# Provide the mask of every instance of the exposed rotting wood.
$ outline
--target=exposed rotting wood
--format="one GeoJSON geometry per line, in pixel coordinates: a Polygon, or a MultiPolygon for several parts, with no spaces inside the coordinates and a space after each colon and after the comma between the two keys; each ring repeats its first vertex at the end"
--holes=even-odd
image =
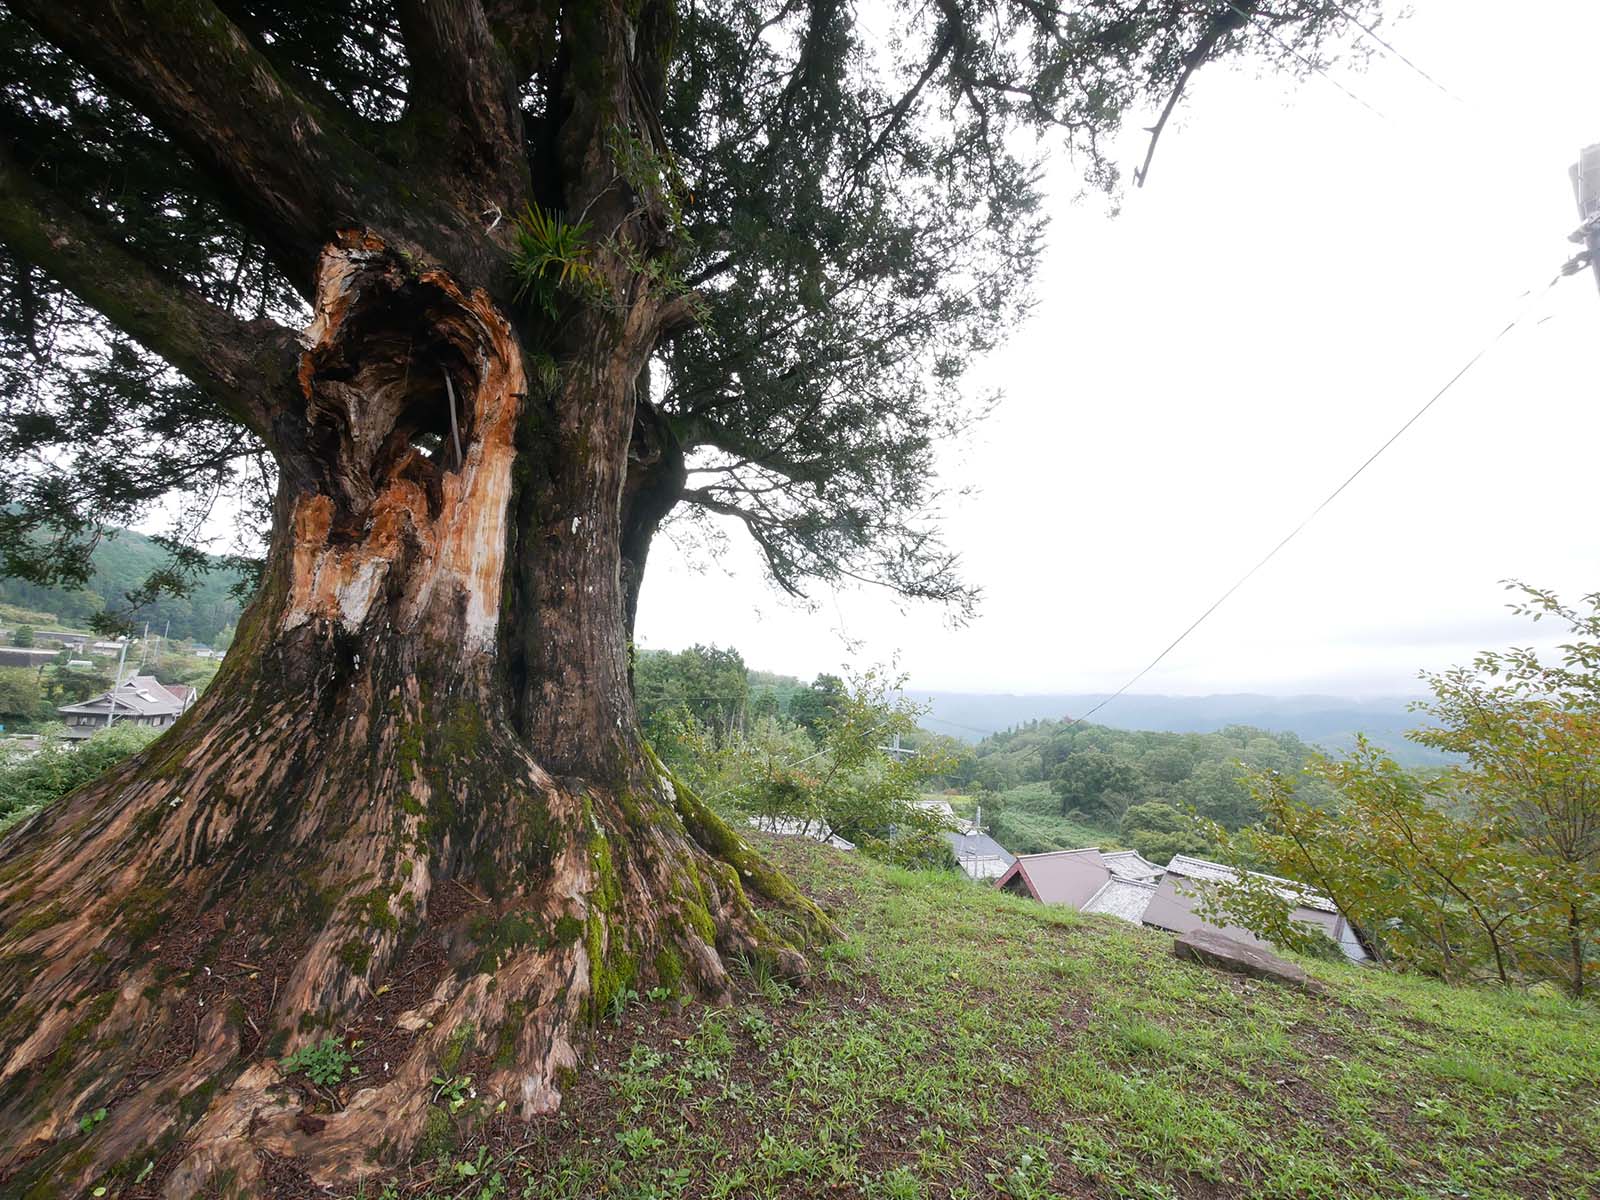
{"type": "Polygon", "coordinates": [[[214,1184],[253,1196],[268,1162],[329,1185],[402,1162],[429,1123],[434,1076],[470,1061],[484,1104],[531,1116],[554,1107],[580,1025],[622,988],[662,983],[717,998],[727,994],[726,955],[764,953],[791,975],[806,968],[772,912],[819,931],[828,923],[715,816],[670,783],[638,739],[624,678],[617,510],[633,421],[630,389],[651,311],[642,304],[617,324],[618,349],[576,361],[530,427],[520,337],[491,299],[434,268],[417,269],[368,231],[349,231],[324,251],[304,353],[276,432],[301,454],[283,475],[268,571],[215,687],[151,749],[21,826],[0,843],[0,993],[17,998],[0,1020],[0,1188],[63,1196],[160,1162],[162,1195],[184,1198],[214,1184]],[[282,1055],[327,1035],[364,1036],[384,1025],[386,1061],[333,1093],[282,1076],[282,1055]],[[453,470],[412,443],[449,427],[440,366],[459,387],[461,456],[453,470]],[[518,474],[514,462],[535,435],[560,443],[573,464],[518,474]],[[569,504],[589,503],[595,488],[615,492],[594,529],[569,526],[569,504]],[[586,738],[613,756],[604,774],[571,771],[586,738]],[[599,646],[617,657],[587,677],[577,665],[599,646]],[[531,692],[551,706],[531,724],[517,718],[531,692]],[[510,514],[532,508],[539,520],[514,538],[510,514]],[[102,1105],[109,1115],[85,1136],[76,1121],[102,1105]],[[507,671],[505,646],[520,646],[523,674],[507,671]],[[560,720],[609,722],[546,735],[560,720]],[[392,992],[411,1006],[385,1012],[392,992]],[[759,914],[746,891],[768,898],[759,914]]]}
{"type": "MultiPolygon", "coordinates": [[[[465,295],[440,271],[422,272],[413,278],[370,237],[351,234],[326,253],[300,378],[313,426],[334,448],[335,468],[324,489],[296,498],[294,556],[284,626],[288,630],[312,620],[332,621],[349,631],[361,628],[377,596],[394,581],[404,589],[399,604],[391,604],[395,627],[405,634],[416,628],[434,603],[465,605],[463,635],[477,650],[490,650],[495,638],[506,549],[514,434],[526,380],[514,331],[483,292],[465,295]],[[432,354],[450,354],[474,373],[468,448],[455,471],[441,473],[410,445],[417,405],[433,398],[431,371],[412,369],[418,324],[437,342],[432,354]],[[405,555],[405,581],[390,580],[405,555]]],[[[452,386],[448,421],[457,427],[452,386]]]]}

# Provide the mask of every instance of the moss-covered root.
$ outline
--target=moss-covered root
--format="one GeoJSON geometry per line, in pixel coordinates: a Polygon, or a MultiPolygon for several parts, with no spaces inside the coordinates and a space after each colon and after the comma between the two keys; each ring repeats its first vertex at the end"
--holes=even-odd
{"type": "MultiPolygon", "coordinates": [[[[732,876],[722,875],[739,893],[739,901],[748,909],[744,889],[753,890],[797,925],[805,942],[827,942],[840,936],[837,927],[817,905],[797,889],[787,876],[754,848],[685,785],[671,774],[648,747],[646,752],[660,776],[663,787],[686,831],[708,854],[732,869],[732,876]]],[[[793,952],[793,946],[781,948],[793,952]]]]}

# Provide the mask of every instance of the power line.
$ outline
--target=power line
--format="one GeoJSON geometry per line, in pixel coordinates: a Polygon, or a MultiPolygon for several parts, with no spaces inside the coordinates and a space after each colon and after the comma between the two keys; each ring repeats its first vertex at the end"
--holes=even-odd
{"type": "Polygon", "coordinates": [[[1357,16],[1335,0],[1328,0],[1329,4],[1383,50],[1403,64],[1443,94],[1458,103],[1466,103],[1461,98],[1447,88],[1362,21],[1357,16]]]}
{"type": "Polygon", "coordinates": [[[1388,116],[1336,79],[1320,64],[1305,55],[1301,51],[1278,35],[1270,26],[1259,20],[1258,16],[1241,8],[1231,0],[1223,0],[1224,4],[1245,20],[1254,26],[1305,65],[1320,75],[1351,99],[1381,119],[1388,121],[1388,116]]]}
{"type": "Polygon", "coordinates": [[[1575,273],[1576,258],[1568,261],[1541,292],[1523,294],[1525,300],[1511,319],[1491,338],[1482,345],[1441,387],[1298,524],[1225,591],[1147,665],[1114,692],[1063,727],[1069,728],[1085,721],[1101,709],[1124,694],[1155,668],[1226,601],[1297,536],[1447,393],[1514,328],[1520,323],[1534,304],[1548,294],[1564,276],[1575,273]]]}
{"type": "Polygon", "coordinates": [[[930,722],[964,730],[990,737],[999,730],[993,728],[987,729],[976,727],[930,715],[920,717],[921,721],[930,722]]]}

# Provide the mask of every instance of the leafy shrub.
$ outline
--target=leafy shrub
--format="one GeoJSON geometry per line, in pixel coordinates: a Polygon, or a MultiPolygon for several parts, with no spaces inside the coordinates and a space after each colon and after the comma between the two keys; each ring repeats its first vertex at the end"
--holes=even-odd
{"type": "Polygon", "coordinates": [[[960,870],[950,843],[935,830],[918,829],[887,839],[868,838],[857,846],[864,853],[897,866],[917,870],[960,870]]]}
{"type": "Polygon", "coordinates": [[[45,806],[94,779],[111,767],[149,745],[162,731],[151,727],[124,724],[114,726],[79,744],[52,743],[30,757],[0,764],[0,830],[45,806]]]}
{"type": "Polygon", "coordinates": [[[1123,839],[1149,861],[1165,865],[1177,854],[1207,855],[1216,853],[1216,844],[1203,831],[1196,820],[1173,805],[1163,801],[1151,801],[1129,807],[1123,815],[1120,826],[1123,839]]]}

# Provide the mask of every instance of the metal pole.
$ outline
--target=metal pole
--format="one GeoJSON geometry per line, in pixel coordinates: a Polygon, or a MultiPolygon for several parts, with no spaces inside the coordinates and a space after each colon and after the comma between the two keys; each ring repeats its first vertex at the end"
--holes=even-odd
{"type": "Polygon", "coordinates": [[[119,665],[115,684],[110,696],[110,704],[106,728],[110,728],[114,722],[116,712],[117,694],[120,690],[122,682],[128,643],[128,639],[125,634],[121,639],[121,652],[119,656],[119,665]]]}
{"type": "Polygon", "coordinates": [[[1586,246],[1598,285],[1600,285],[1600,144],[1594,144],[1581,149],[1578,162],[1568,168],[1580,219],[1580,226],[1571,236],[1571,240],[1586,246]]]}

